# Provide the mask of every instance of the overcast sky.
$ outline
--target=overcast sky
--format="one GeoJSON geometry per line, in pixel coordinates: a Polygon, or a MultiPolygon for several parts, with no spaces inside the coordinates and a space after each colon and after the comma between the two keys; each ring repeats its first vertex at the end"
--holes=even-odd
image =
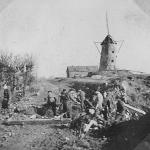
{"type": "Polygon", "coordinates": [[[150,0],[0,0],[0,49],[4,49],[15,52],[15,54],[32,53],[36,59],[38,66],[38,75],[47,77],[50,76],[65,76],[66,67],[70,65],[99,65],[99,54],[93,42],[94,41],[102,41],[107,34],[105,16],[106,10],[108,13],[110,33],[116,41],[124,40],[125,41],[118,55],[117,61],[117,65],[119,68],[137,70],[150,73],[149,63],[150,65],[150,0]]]}

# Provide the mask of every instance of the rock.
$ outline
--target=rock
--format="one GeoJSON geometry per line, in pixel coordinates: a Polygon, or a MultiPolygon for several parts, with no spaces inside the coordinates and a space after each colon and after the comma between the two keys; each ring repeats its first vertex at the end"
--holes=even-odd
{"type": "Polygon", "coordinates": [[[103,77],[100,75],[94,75],[90,78],[95,79],[101,79],[103,77]]]}
{"type": "Polygon", "coordinates": [[[83,140],[78,141],[80,140],[78,140],[76,143],[77,147],[81,147],[86,149],[90,147],[90,145],[87,141],[83,140]]]}
{"type": "Polygon", "coordinates": [[[30,119],[36,119],[37,118],[35,113],[34,115],[30,116],[30,119]]]}
{"type": "Polygon", "coordinates": [[[12,132],[8,132],[8,136],[11,137],[12,136],[12,132]]]}
{"type": "Polygon", "coordinates": [[[67,141],[71,140],[67,137],[65,137],[65,140],[67,141]]]}

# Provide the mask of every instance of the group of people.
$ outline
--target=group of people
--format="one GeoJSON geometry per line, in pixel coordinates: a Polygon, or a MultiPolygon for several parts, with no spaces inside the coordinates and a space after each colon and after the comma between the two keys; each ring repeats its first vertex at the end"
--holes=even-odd
{"type": "Polygon", "coordinates": [[[78,94],[74,89],[69,90],[69,91],[68,93],[66,89],[63,89],[59,96],[59,100],[60,102],[61,103],[57,104],[57,99],[52,91],[48,91],[47,99],[47,103],[52,110],[53,111],[53,115],[55,116],[59,115],[57,113],[57,108],[59,108],[59,109],[64,115],[65,116],[69,118],[72,116],[72,107],[76,105],[78,110],[79,107],[80,111],[83,111],[84,107],[85,94],[82,90],[78,90],[78,94]]]}
{"type": "Polygon", "coordinates": [[[58,115],[57,112],[57,107],[65,117],[71,118],[75,117],[73,116],[78,114],[75,113],[83,113],[83,112],[87,114],[91,113],[91,111],[95,111],[93,112],[95,115],[99,115],[103,116],[103,117],[106,121],[113,110],[114,112],[112,105],[114,106],[115,104],[115,112],[117,117],[123,115],[125,108],[124,109],[125,96],[125,92],[122,90],[120,90],[121,95],[117,95],[115,100],[113,103],[109,98],[109,92],[105,91],[103,91],[103,93],[98,89],[95,91],[93,97],[92,95],[92,99],[88,99],[85,92],[83,90],[79,89],[76,91],[75,89],[71,89],[68,91],[65,89],[63,89],[59,96],[59,100],[60,102],[58,106],[57,101],[57,100],[52,91],[48,91],[47,102],[51,108],[53,112],[54,116],[58,115]]]}
{"type": "MultiPolygon", "coordinates": [[[[95,115],[99,115],[103,116],[103,117],[106,121],[110,115],[115,112],[116,116],[116,119],[120,118],[120,116],[123,116],[125,111],[124,104],[125,101],[126,103],[126,94],[124,90],[119,88],[120,87],[116,87],[114,91],[118,94],[114,95],[116,94],[111,95],[108,90],[101,90],[99,87],[95,92],[94,90],[91,100],[88,96],[89,93],[84,92],[82,89],[74,90],[76,89],[71,89],[67,91],[68,90],[64,89],[60,92],[59,97],[56,98],[55,93],[54,95],[53,91],[48,91],[47,100],[47,106],[52,109],[54,117],[55,116],[62,114],[64,114],[64,116],[68,118],[73,118],[78,114],[83,112],[87,114],[94,113],[95,115]],[[112,97],[115,97],[113,100],[112,97]],[[59,104],[58,102],[59,100],[59,104]],[[115,105],[115,109],[114,107],[115,105]]],[[[10,97],[9,91],[7,85],[4,85],[4,90],[3,94],[2,107],[4,109],[8,109],[8,104],[10,97]]]]}

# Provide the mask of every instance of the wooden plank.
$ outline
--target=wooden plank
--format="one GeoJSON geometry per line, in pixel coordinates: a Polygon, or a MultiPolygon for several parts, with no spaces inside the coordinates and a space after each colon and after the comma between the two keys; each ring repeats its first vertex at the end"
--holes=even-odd
{"type": "Polygon", "coordinates": [[[145,112],[144,111],[134,107],[129,105],[130,104],[125,104],[124,102],[124,106],[133,110],[140,113],[145,115],[147,113],[145,112]]]}
{"type": "Polygon", "coordinates": [[[72,120],[68,118],[64,119],[58,119],[60,120],[56,119],[52,118],[54,119],[34,119],[20,120],[6,120],[2,122],[2,124],[7,125],[22,125],[26,124],[31,125],[36,125],[41,124],[39,125],[50,124],[66,124],[70,122],[72,120]]]}
{"type": "Polygon", "coordinates": [[[92,120],[88,123],[90,124],[85,124],[84,132],[87,133],[91,127],[93,125],[97,126],[99,124],[94,120],[92,120]]]}

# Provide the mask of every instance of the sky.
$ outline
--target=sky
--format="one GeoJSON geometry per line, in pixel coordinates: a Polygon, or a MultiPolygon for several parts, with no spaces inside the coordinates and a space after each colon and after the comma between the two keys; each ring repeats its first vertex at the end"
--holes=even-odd
{"type": "MultiPolygon", "coordinates": [[[[146,73],[150,73],[150,30],[150,0],[0,0],[0,49],[9,51],[15,54],[23,54],[28,53],[32,54],[36,61],[37,67],[37,72],[39,77],[62,76],[66,76],[66,67],[72,65],[99,65],[100,56],[93,42],[95,41],[102,42],[107,34],[106,25],[106,20],[105,16],[107,10],[110,33],[115,40],[118,41],[117,50],[119,47],[122,40],[125,40],[117,57],[117,67],[121,69],[128,69],[146,72],[146,73]]],[[[101,49],[100,44],[98,49],[101,49]]]]}

